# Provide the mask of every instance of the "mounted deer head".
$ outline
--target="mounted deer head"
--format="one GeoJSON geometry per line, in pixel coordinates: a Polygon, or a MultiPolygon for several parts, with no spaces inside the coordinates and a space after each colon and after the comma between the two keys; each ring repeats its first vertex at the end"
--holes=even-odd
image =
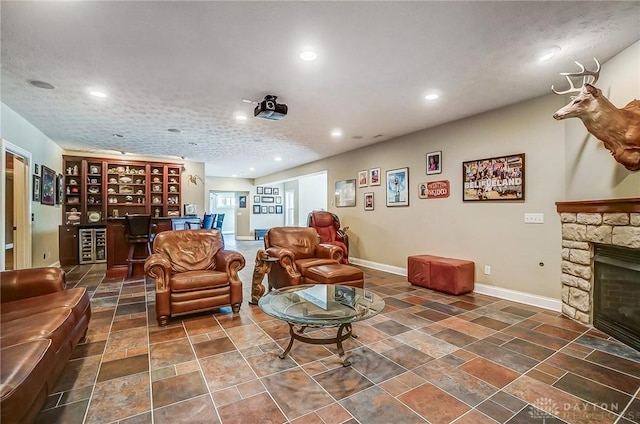
{"type": "Polygon", "coordinates": [[[617,108],[593,85],[598,79],[601,65],[594,57],[597,67],[596,71],[588,71],[578,62],[574,62],[581,68],[581,72],[571,73],[561,73],[569,82],[570,88],[563,91],[556,91],[552,85],[551,89],[555,94],[562,95],[576,92],[576,96],[571,97],[571,102],[559,110],[553,115],[554,119],[559,120],[572,117],[577,117],[581,119],[589,132],[603,142],[605,148],[611,152],[615,160],[631,171],[640,171],[640,101],[634,100],[622,109],[617,108]],[[583,77],[582,86],[575,88],[572,77],[583,77]]]}

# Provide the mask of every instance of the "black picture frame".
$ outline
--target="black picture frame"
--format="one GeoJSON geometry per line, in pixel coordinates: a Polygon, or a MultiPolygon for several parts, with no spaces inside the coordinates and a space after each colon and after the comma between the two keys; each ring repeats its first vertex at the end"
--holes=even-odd
{"type": "Polygon", "coordinates": [[[40,202],[41,198],[41,177],[37,175],[33,175],[32,188],[32,200],[38,202],[40,202]]]}
{"type": "Polygon", "coordinates": [[[279,195],[279,188],[275,187],[274,189],[273,187],[273,195],[279,195]]]}
{"type": "Polygon", "coordinates": [[[261,207],[261,214],[267,214],[268,212],[268,207],[263,205],[261,207]]]}
{"type": "Polygon", "coordinates": [[[256,186],[256,193],[259,194],[263,194],[263,187],[258,186],[257,188],[256,186]]]}
{"type": "Polygon", "coordinates": [[[247,201],[247,197],[245,195],[241,195],[240,197],[239,195],[239,208],[246,208],[247,201]]]}
{"type": "Polygon", "coordinates": [[[281,204],[282,202],[282,197],[280,196],[275,196],[275,201],[277,204],[281,204]]]}
{"type": "Polygon", "coordinates": [[[264,203],[275,203],[275,199],[274,196],[261,196],[261,202],[264,203]]]}
{"type": "Polygon", "coordinates": [[[63,174],[58,174],[57,177],[56,184],[57,194],[56,201],[59,205],[63,203],[64,199],[64,178],[63,174]]]}
{"type": "Polygon", "coordinates": [[[269,206],[269,208],[268,206],[269,214],[275,214],[275,206],[269,206]]]}
{"type": "Polygon", "coordinates": [[[261,212],[261,206],[258,204],[254,204],[253,207],[253,214],[260,214],[261,212]]]}
{"type": "Polygon", "coordinates": [[[40,166],[36,163],[34,163],[34,171],[35,175],[38,175],[39,174],[39,170],[40,166]]]}
{"type": "Polygon", "coordinates": [[[43,165],[41,167],[42,178],[41,179],[41,204],[53,206],[55,204],[56,196],[56,175],[55,171],[43,165]]]}
{"type": "Polygon", "coordinates": [[[269,195],[273,194],[273,188],[271,187],[264,187],[264,193],[265,195],[269,195]]]}
{"type": "Polygon", "coordinates": [[[281,205],[276,205],[275,208],[275,213],[278,214],[283,214],[283,206],[281,205]]]}
{"type": "Polygon", "coordinates": [[[254,195],[253,198],[253,202],[255,203],[259,203],[260,201],[260,196],[256,195],[254,195]]]}
{"type": "Polygon", "coordinates": [[[477,160],[462,162],[463,202],[486,201],[516,201],[521,202],[525,200],[525,153],[506,155],[477,160]]]}

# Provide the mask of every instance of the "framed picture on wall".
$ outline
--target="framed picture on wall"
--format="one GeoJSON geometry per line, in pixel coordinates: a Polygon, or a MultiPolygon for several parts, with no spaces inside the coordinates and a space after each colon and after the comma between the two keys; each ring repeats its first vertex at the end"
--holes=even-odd
{"type": "Polygon", "coordinates": [[[275,196],[275,200],[277,204],[281,204],[282,202],[282,197],[280,196],[275,196]]]}
{"type": "Polygon", "coordinates": [[[525,201],[525,153],[517,154],[463,162],[462,170],[463,174],[463,201],[525,201]]]}
{"type": "Polygon", "coordinates": [[[440,174],[442,171],[442,151],[437,151],[435,152],[431,152],[426,154],[426,175],[436,174],[440,174]]]}
{"type": "Polygon", "coordinates": [[[369,193],[364,193],[364,210],[366,211],[370,211],[374,210],[374,193],[372,192],[367,192],[369,193]]]}
{"type": "Polygon", "coordinates": [[[381,181],[380,174],[381,171],[380,168],[374,168],[369,170],[369,185],[372,186],[377,186],[381,185],[381,181]]]}
{"type": "Polygon", "coordinates": [[[275,206],[271,206],[267,207],[269,208],[269,214],[274,214],[275,212],[275,206]]]}
{"type": "Polygon", "coordinates": [[[263,205],[262,207],[261,205],[261,214],[267,214],[268,212],[268,207],[263,205]]]}
{"type": "Polygon", "coordinates": [[[390,207],[405,206],[409,206],[409,180],[408,167],[386,171],[386,206],[390,207]]]}
{"type": "Polygon", "coordinates": [[[256,193],[259,194],[263,194],[263,187],[258,186],[257,188],[256,186],[256,193]]]}
{"type": "Polygon", "coordinates": [[[283,206],[281,205],[277,205],[276,204],[275,209],[276,214],[282,214],[283,212],[283,206]]]}
{"type": "Polygon", "coordinates": [[[62,204],[64,199],[64,177],[62,174],[58,174],[57,177],[56,183],[57,195],[56,200],[57,204],[62,204]]]}
{"type": "Polygon", "coordinates": [[[41,204],[48,205],[54,205],[56,197],[56,173],[51,169],[43,165],[42,165],[41,194],[41,204]]]}
{"type": "Polygon", "coordinates": [[[254,195],[253,198],[253,202],[255,203],[259,203],[260,201],[260,196],[256,195],[254,195]]]}
{"type": "Polygon", "coordinates": [[[271,187],[264,187],[264,193],[265,195],[269,195],[273,194],[273,188],[271,187]]]}
{"type": "Polygon", "coordinates": [[[275,187],[274,189],[273,187],[273,195],[279,195],[279,188],[275,187]]]}
{"type": "Polygon", "coordinates": [[[240,197],[239,195],[239,208],[246,208],[247,198],[245,195],[241,195],[240,197]]]}
{"type": "Polygon", "coordinates": [[[253,207],[253,214],[260,214],[261,210],[261,206],[258,204],[254,204],[253,207]]]}
{"type": "Polygon", "coordinates": [[[37,175],[33,175],[33,179],[32,183],[33,187],[32,196],[32,200],[38,202],[41,200],[41,177],[37,175]]]}
{"type": "Polygon", "coordinates": [[[354,179],[349,180],[337,181],[335,184],[335,207],[352,207],[356,206],[356,180],[354,179]]]}
{"type": "Polygon", "coordinates": [[[261,202],[264,203],[274,203],[275,201],[275,200],[274,196],[261,196],[261,202]]]}
{"type": "Polygon", "coordinates": [[[363,187],[367,187],[368,183],[368,172],[365,170],[363,170],[358,172],[358,187],[362,188],[363,187]]]}

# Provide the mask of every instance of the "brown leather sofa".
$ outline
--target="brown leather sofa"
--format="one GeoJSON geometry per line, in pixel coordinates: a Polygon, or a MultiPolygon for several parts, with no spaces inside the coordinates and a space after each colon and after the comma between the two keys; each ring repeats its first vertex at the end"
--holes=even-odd
{"type": "Polygon", "coordinates": [[[37,268],[25,270],[5,271],[0,274],[1,323],[0,330],[0,342],[1,346],[0,361],[0,391],[1,395],[0,412],[0,423],[29,423],[33,422],[55,385],[73,350],[86,333],[91,315],[90,300],[85,288],[81,287],[65,290],[66,280],[64,271],[59,268],[37,268]]]}
{"type": "Polygon", "coordinates": [[[208,310],[228,305],[232,306],[233,312],[238,312],[243,299],[242,284],[237,272],[245,267],[245,258],[236,251],[224,250],[222,236],[218,230],[212,229],[195,229],[197,230],[165,231],[157,234],[153,243],[153,254],[145,261],[145,273],[155,279],[156,293],[156,314],[159,325],[166,326],[170,317],[208,310]]]}
{"type": "Polygon", "coordinates": [[[274,227],[269,230],[264,239],[266,253],[270,257],[278,259],[272,265],[268,277],[269,286],[276,289],[293,285],[318,283],[363,286],[362,270],[347,265],[339,264],[342,257],[342,249],[338,246],[320,243],[318,234],[314,228],[304,227],[274,227]]]}

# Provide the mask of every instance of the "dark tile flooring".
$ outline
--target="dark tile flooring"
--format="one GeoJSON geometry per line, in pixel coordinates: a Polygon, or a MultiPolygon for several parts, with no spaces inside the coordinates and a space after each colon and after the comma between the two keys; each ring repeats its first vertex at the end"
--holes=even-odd
{"type": "Polygon", "coordinates": [[[282,360],[276,356],[288,341],[288,325],[264,315],[257,307],[248,305],[253,259],[262,242],[230,242],[226,245],[244,253],[248,266],[241,272],[245,298],[240,313],[234,316],[228,308],[172,321],[167,328],[159,328],[155,320],[154,287],[141,279],[105,279],[104,265],[80,266],[68,270],[69,286],[86,286],[91,294],[93,314],[86,342],[78,346],[37,420],[41,423],[245,423],[366,423],[615,423],[640,423],[640,353],[606,337],[603,333],[564,318],[554,312],[478,294],[455,297],[409,285],[404,277],[365,269],[366,287],[385,298],[387,306],[382,314],[353,326],[359,337],[345,342],[351,356],[352,367],[341,367],[334,347],[294,343],[290,356],[282,360]]]}

